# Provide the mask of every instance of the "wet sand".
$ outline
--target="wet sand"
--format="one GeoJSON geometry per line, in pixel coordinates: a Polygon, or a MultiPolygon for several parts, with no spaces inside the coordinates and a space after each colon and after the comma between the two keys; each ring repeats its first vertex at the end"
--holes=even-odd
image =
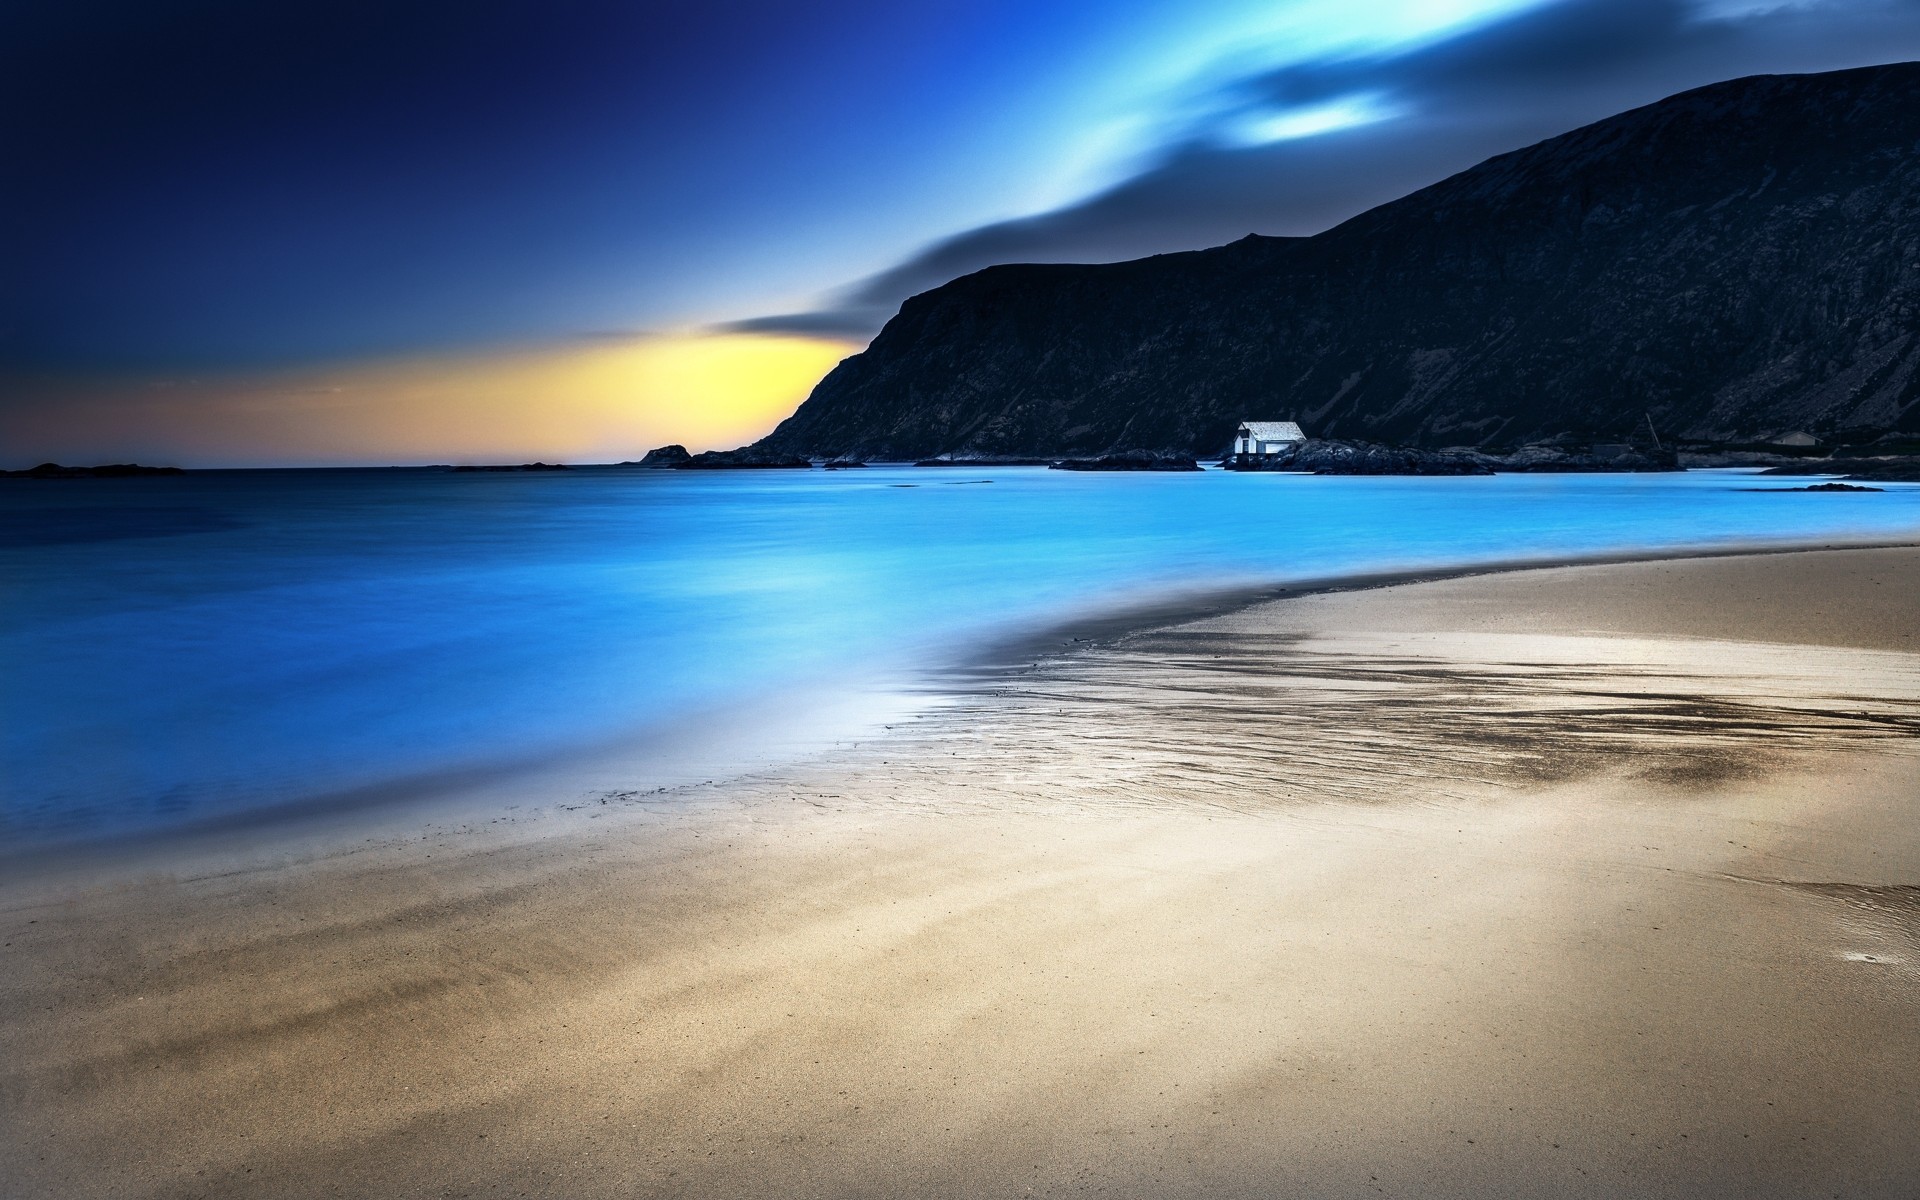
{"type": "Polygon", "coordinates": [[[1920,550],[1857,550],[1554,569],[1306,596],[1081,644],[1019,667],[958,678],[954,700],[877,739],[798,766],[677,793],[564,796],[512,828],[451,823],[295,863],[0,894],[0,1192],[25,1196],[503,1196],[1404,1195],[1901,1196],[1920,1193],[1920,647],[1920,550]]]}

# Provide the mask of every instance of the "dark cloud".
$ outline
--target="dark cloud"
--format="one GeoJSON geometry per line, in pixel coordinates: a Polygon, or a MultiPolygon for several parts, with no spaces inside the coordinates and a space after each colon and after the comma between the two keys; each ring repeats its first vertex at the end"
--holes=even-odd
{"type": "Polygon", "coordinates": [[[872,335],[908,296],[990,264],[1014,261],[1110,261],[1218,244],[1246,234],[1309,235],[1490,157],[1689,88],[1744,75],[1833,69],[1920,58],[1920,0],[1819,0],[1738,11],[1675,0],[1559,0],[1403,52],[1313,60],[1221,82],[1215,121],[1191,131],[1145,171],[1082,203],[1027,219],[998,223],[963,233],[855,286],[819,311],[739,322],[736,329],[872,335]],[[1235,145],[1227,131],[1252,113],[1305,109],[1363,96],[1393,116],[1317,136],[1253,146],[1235,145]]]}
{"type": "Polygon", "coordinates": [[[892,314],[892,308],[883,309],[862,307],[856,302],[843,307],[827,308],[818,311],[778,314],[727,323],[720,327],[728,332],[747,333],[780,333],[827,337],[867,338],[892,314]]]}

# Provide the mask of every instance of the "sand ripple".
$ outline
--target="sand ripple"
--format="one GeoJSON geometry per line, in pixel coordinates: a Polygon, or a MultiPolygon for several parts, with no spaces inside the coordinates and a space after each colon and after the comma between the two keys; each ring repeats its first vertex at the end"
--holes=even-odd
{"type": "Polygon", "coordinates": [[[1481,784],[1522,787],[1610,773],[1667,785],[1708,787],[1769,772],[1791,757],[1852,746],[1911,747],[1920,731],[1920,658],[1901,653],[1702,640],[1499,634],[1386,635],[1262,632],[1242,617],[1202,621],[1063,652],[1017,672],[964,675],[956,680],[957,698],[889,737],[834,755],[832,790],[822,793],[817,770],[802,768],[760,781],[820,800],[995,807],[1010,803],[1131,808],[1172,804],[1255,810],[1322,800],[1389,799],[1441,803],[1481,784]]]}

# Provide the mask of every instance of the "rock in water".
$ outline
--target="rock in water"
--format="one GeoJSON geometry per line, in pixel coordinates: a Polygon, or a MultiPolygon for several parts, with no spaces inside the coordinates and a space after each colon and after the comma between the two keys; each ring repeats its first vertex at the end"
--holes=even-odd
{"type": "Polygon", "coordinates": [[[692,456],[682,444],[671,444],[648,451],[636,465],[651,468],[663,468],[672,467],[690,460],[692,456]]]}

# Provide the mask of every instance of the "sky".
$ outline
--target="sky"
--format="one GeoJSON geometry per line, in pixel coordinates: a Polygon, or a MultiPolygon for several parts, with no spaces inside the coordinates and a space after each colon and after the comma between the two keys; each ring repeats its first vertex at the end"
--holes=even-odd
{"type": "Polygon", "coordinates": [[[996,261],[1108,261],[1264,234],[1309,234],[1491,156],[1690,87],[1751,73],[1827,69],[1920,57],[1920,0],[924,0],[710,0],[706,3],[165,0],[13,0],[0,8],[0,462],[162,460],[191,466],[624,459],[669,441],[697,449],[738,445],[771,429],[840,357],[859,350],[906,296],[996,261]]]}

